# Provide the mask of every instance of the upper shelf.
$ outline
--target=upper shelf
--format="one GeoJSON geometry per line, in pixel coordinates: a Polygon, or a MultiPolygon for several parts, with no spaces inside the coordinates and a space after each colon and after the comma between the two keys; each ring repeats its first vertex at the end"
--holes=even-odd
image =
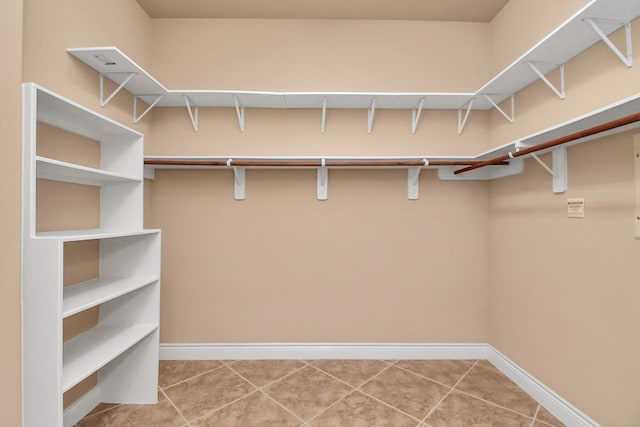
{"type": "Polygon", "coordinates": [[[194,105],[207,107],[287,108],[339,108],[362,109],[371,108],[374,99],[376,109],[463,109],[473,100],[469,108],[475,110],[488,110],[540,78],[531,67],[530,62],[543,75],[558,67],[599,41],[601,37],[588,22],[591,18],[606,37],[640,15],[640,0],[593,0],[474,93],[443,93],[431,92],[409,93],[372,92],[362,93],[336,92],[276,92],[221,90],[168,90],[143,69],[115,47],[72,48],[67,51],[148,104],[163,107],[185,106],[185,95],[194,105]]]}

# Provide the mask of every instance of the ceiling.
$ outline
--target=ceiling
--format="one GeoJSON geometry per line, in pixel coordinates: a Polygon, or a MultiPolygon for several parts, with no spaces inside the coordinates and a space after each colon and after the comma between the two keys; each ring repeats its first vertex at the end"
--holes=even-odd
{"type": "Polygon", "coordinates": [[[136,0],[152,18],[231,18],[254,19],[358,19],[381,20],[425,20],[446,21],[489,22],[509,0],[179,0],[136,0]]]}

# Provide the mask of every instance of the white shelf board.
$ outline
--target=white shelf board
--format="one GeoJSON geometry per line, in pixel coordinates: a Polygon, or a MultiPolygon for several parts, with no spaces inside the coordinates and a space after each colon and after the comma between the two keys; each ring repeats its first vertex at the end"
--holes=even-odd
{"type": "Polygon", "coordinates": [[[89,47],[87,48],[73,48],[67,49],[67,52],[74,56],[100,73],[107,74],[107,77],[119,85],[132,73],[136,75],[123,87],[132,94],[157,95],[166,95],[168,91],[165,87],[117,48],[115,47],[95,48],[89,47]]]}
{"type": "Polygon", "coordinates": [[[36,156],[36,177],[38,178],[64,182],[96,186],[101,186],[113,184],[140,182],[142,180],[94,168],[74,164],[44,157],[36,156]]]}
{"type": "Polygon", "coordinates": [[[130,277],[110,278],[102,278],[94,279],[73,285],[65,287],[63,291],[63,318],[67,317],[126,294],[133,291],[151,284],[159,280],[159,277],[130,277]]]}
{"type": "Polygon", "coordinates": [[[36,84],[31,83],[37,90],[37,120],[73,133],[98,141],[104,141],[108,139],[123,141],[135,141],[142,137],[142,134],[118,123],[111,119],[94,112],[72,101],[58,95],[36,84]]]}
{"type": "Polygon", "coordinates": [[[158,328],[158,324],[138,324],[126,326],[100,325],[64,344],[63,353],[63,392],[67,391],[87,377],[120,355],[158,328]]]}
{"type": "Polygon", "coordinates": [[[124,237],[146,235],[149,234],[156,234],[161,231],[157,229],[132,230],[128,231],[124,230],[113,231],[97,229],[87,229],[85,230],[67,230],[63,231],[41,232],[36,233],[35,238],[50,239],[56,239],[64,242],[90,240],[124,237]]]}

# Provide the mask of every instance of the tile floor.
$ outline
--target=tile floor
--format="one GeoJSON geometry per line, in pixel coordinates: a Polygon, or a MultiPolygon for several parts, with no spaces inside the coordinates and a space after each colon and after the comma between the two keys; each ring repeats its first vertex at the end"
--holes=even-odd
{"type": "Polygon", "coordinates": [[[321,360],[315,361],[282,360],[239,361],[160,361],[158,405],[100,405],[79,423],[79,427],[102,426],[313,426],[411,426],[415,427],[468,426],[512,426],[535,427],[564,426],[557,419],[489,363],[485,361],[440,360],[436,361],[321,360]]]}

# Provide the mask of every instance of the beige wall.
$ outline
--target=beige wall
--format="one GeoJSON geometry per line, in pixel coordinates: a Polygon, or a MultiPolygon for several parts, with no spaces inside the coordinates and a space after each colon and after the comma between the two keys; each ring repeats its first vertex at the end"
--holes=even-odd
{"type": "Polygon", "coordinates": [[[320,203],[315,197],[316,184],[315,171],[248,171],[247,200],[240,202],[233,200],[232,175],[225,171],[161,171],[155,177],[151,209],[154,225],[163,228],[163,249],[162,342],[484,342],[487,337],[487,184],[481,183],[441,182],[432,171],[421,175],[422,199],[410,202],[406,196],[406,173],[402,171],[331,171],[329,177],[329,200],[320,203]]]}
{"type": "MultiPolygon", "coordinates": [[[[636,400],[640,375],[633,356],[637,351],[638,334],[633,326],[640,319],[630,302],[639,297],[634,289],[638,279],[636,268],[640,247],[634,237],[634,203],[632,135],[626,134],[572,148],[569,152],[569,191],[563,195],[552,194],[550,176],[534,162],[527,161],[525,173],[520,176],[491,182],[490,245],[490,343],[539,379],[603,425],[636,426],[640,417],[636,400]],[[567,197],[585,197],[587,213],[585,220],[566,219],[566,201],[567,197]]],[[[497,145],[557,124],[637,93],[640,89],[640,71],[639,67],[626,68],[602,42],[566,63],[566,100],[559,100],[540,80],[516,95],[516,124],[509,124],[496,112],[491,112],[490,140],[497,145]]],[[[632,24],[633,44],[640,44],[640,20],[632,24]]],[[[617,45],[622,45],[623,31],[612,36],[617,45]]],[[[520,4],[510,2],[503,12],[520,4]]],[[[636,65],[640,58],[637,52],[634,59],[636,65]]],[[[557,83],[557,72],[550,76],[557,83]]]]}
{"type": "Polygon", "coordinates": [[[589,2],[589,0],[510,0],[491,22],[491,52],[490,71],[492,76],[498,73],[517,59],[589,2]]]}
{"type": "Polygon", "coordinates": [[[634,190],[632,134],[625,134],[587,143],[569,149],[569,191],[561,195],[552,194],[550,176],[532,161],[527,161],[525,173],[516,177],[494,181],[491,185],[490,234],[491,247],[490,343],[547,385],[604,426],[637,426],[640,416],[637,397],[640,392],[640,371],[636,356],[640,348],[639,314],[636,303],[640,299],[638,261],[640,257],[640,241],[634,239],[634,190]],[[566,202],[569,197],[585,198],[585,219],[567,219],[566,202]]]}
{"type": "MultiPolygon", "coordinates": [[[[422,194],[419,201],[407,201],[406,171],[330,171],[328,202],[316,201],[316,171],[248,171],[246,201],[234,201],[231,171],[160,172],[152,185],[149,224],[163,229],[162,342],[483,342],[487,336],[487,184],[440,182],[431,170],[421,175],[422,194]]],[[[488,78],[489,28],[487,24],[412,22],[214,20],[154,20],[154,75],[169,88],[228,88],[291,91],[474,91],[488,78]]],[[[488,141],[488,113],[475,113],[464,136],[456,135],[457,111],[425,111],[418,133],[410,133],[411,111],[377,111],[373,134],[367,134],[367,110],[328,110],[326,134],[320,134],[320,110],[246,110],[245,133],[240,133],[233,109],[200,109],[199,132],[192,131],[185,109],[154,110],[147,153],[158,155],[377,155],[468,154],[486,150],[488,141]]]]}
{"type": "Polygon", "coordinates": [[[13,41],[5,44],[3,54],[3,65],[0,69],[0,91],[2,98],[0,105],[0,132],[3,149],[0,159],[0,170],[2,174],[0,181],[0,210],[2,217],[0,224],[0,232],[3,236],[0,248],[0,269],[2,273],[0,307],[0,340],[2,347],[0,354],[0,376],[2,380],[0,391],[0,399],[2,406],[0,413],[0,424],[10,426],[20,426],[21,414],[20,392],[21,388],[20,319],[20,238],[21,205],[20,201],[21,183],[21,84],[22,32],[22,0],[8,0],[3,3],[0,19],[0,39],[13,41]]]}

